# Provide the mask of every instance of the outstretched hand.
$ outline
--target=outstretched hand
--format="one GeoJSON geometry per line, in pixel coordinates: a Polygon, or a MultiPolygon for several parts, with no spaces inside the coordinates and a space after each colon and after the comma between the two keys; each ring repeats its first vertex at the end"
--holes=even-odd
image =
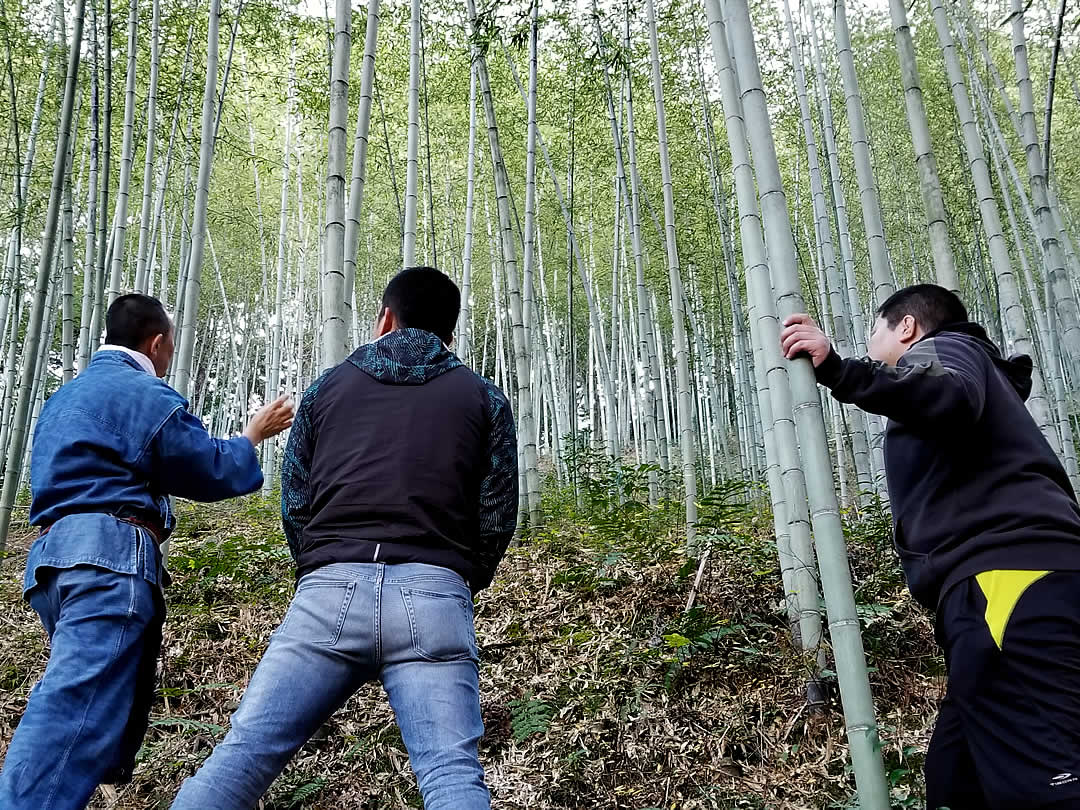
{"type": "Polygon", "coordinates": [[[275,400],[261,407],[251,418],[243,434],[256,446],[266,440],[279,434],[292,425],[295,414],[295,408],[291,397],[283,395],[275,400]]]}
{"type": "Polygon", "coordinates": [[[807,314],[793,314],[784,320],[780,337],[782,349],[786,358],[791,359],[803,353],[808,354],[815,368],[821,365],[828,356],[831,350],[830,341],[824,333],[807,314]]]}

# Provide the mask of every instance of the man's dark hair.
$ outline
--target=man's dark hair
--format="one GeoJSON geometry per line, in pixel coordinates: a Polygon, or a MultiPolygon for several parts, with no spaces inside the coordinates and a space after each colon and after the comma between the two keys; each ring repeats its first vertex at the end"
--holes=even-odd
{"type": "Polygon", "coordinates": [[[160,334],[168,334],[172,326],[164,307],[158,299],[140,294],[127,294],[117,298],[109,308],[106,315],[106,343],[125,347],[131,349],[137,349],[148,340],[160,334]]]}
{"type": "Polygon", "coordinates": [[[432,267],[420,266],[406,268],[395,275],[388,283],[382,297],[382,307],[393,313],[400,327],[421,329],[435,334],[445,343],[449,344],[453,337],[460,309],[460,292],[456,284],[444,273],[432,267]]]}
{"type": "Polygon", "coordinates": [[[924,333],[930,333],[950,324],[968,321],[968,314],[964,305],[956,294],[946,288],[932,284],[918,284],[901,289],[888,298],[879,308],[877,314],[884,319],[891,330],[907,315],[911,315],[924,333]]]}

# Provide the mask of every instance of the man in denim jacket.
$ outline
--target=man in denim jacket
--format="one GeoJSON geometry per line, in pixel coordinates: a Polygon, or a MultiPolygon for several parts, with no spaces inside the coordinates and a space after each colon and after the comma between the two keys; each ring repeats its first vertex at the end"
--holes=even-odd
{"type": "Polygon", "coordinates": [[[460,291],[446,275],[432,268],[408,268],[389,281],[375,332],[377,338],[322,375],[304,394],[288,444],[282,474],[282,518],[299,579],[296,595],[250,682],[225,739],[179,793],[172,810],[250,810],[304,742],[366,681],[381,681],[392,705],[427,810],[486,810],[491,804],[477,752],[482,732],[472,594],[488,586],[515,530],[518,504],[517,440],[509,403],[498,389],[466,367],[449,349],[460,307],[460,291]]]}
{"type": "Polygon", "coordinates": [[[50,397],[39,414],[31,457],[31,521],[42,533],[29,551],[23,593],[40,617],[51,639],[51,655],[44,675],[31,692],[24,715],[10,743],[0,780],[1,810],[76,810],[86,806],[98,784],[129,782],[136,754],[146,730],[164,614],[163,586],[167,577],[159,547],[175,525],[168,496],[211,502],[258,490],[263,480],[255,447],[291,424],[292,406],[284,397],[257,412],[241,437],[225,440],[211,438],[199,420],[187,411],[188,402],[162,380],[174,351],[172,324],[159,301],[143,295],[124,295],[107,310],[106,341],[85,371],[50,397]]]}

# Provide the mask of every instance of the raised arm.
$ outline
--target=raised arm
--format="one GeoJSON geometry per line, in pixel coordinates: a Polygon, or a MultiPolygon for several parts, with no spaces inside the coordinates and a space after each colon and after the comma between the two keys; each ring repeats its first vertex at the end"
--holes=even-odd
{"type": "Polygon", "coordinates": [[[806,352],[814,363],[818,382],[830,389],[837,400],[854,404],[867,411],[883,415],[914,429],[935,432],[961,430],[975,422],[981,415],[985,400],[987,366],[988,358],[976,347],[963,340],[942,336],[926,338],[912,345],[894,367],[870,359],[840,358],[823,334],[806,316],[794,316],[787,321],[781,337],[785,355],[790,358],[806,352]]]}
{"type": "Polygon", "coordinates": [[[263,477],[253,445],[247,438],[216,439],[209,434],[199,419],[182,408],[177,408],[165,422],[154,438],[149,449],[153,457],[149,467],[151,477],[157,490],[179,497],[197,501],[212,502],[247,494],[256,490],[262,485],[263,477]]]}
{"type": "Polygon", "coordinates": [[[817,380],[830,389],[837,400],[854,404],[873,413],[878,413],[908,426],[938,431],[961,429],[974,423],[981,415],[985,400],[985,370],[977,359],[962,351],[950,351],[953,347],[935,345],[943,342],[932,338],[918,343],[893,367],[869,359],[841,358],[833,351],[817,371],[817,380]]]}
{"type": "Polygon", "coordinates": [[[283,430],[292,422],[292,407],[284,397],[260,409],[251,420],[243,436],[229,439],[218,439],[210,436],[200,420],[182,407],[175,408],[149,443],[146,452],[150,456],[149,473],[157,491],[196,501],[213,502],[250,493],[262,486],[263,478],[254,444],[283,430]]]}

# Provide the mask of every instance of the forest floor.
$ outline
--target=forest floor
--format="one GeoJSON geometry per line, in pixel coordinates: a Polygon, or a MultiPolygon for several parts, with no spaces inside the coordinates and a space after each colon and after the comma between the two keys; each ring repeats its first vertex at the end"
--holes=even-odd
{"type": "MultiPolygon", "coordinates": [[[[509,551],[492,588],[479,595],[476,610],[485,734],[480,748],[496,810],[560,808],[852,808],[854,785],[835,687],[826,713],[807,714],[802,698],[807,666],[792,645],[782,609],[780,580],[767,515],[728,504],[713,510],[707,537],[712,549],[694,610],[683,613],[696,566],[651,509],[616,506],[590,515],[567,499],[549,505],[560,520],[509,551]]],[[[95,797],[93,808],[167,808],[178,788],[221,738],[245,686],[293,593],[293,570],[274,503],[256,497],[211,507],[182,503],[169,566],[175,580],[167,595],[169,614],[163,647],[161,691],[133,783],[95,797]]],[[[894,807],[919,807],[922,757],[944,680],[929,619],[906,594],[888,542],[887,518],[880,512],[849,526],[849,548],[894,807]]],[[[299,753],[263,800],[263,809],[422,807],[405,750],[380,686],[362,688],[299,753]]],[[[33,611],[19,598],[28,531],[0,570],[0,757],[47,659],[47,640],[33,611]]]]}

